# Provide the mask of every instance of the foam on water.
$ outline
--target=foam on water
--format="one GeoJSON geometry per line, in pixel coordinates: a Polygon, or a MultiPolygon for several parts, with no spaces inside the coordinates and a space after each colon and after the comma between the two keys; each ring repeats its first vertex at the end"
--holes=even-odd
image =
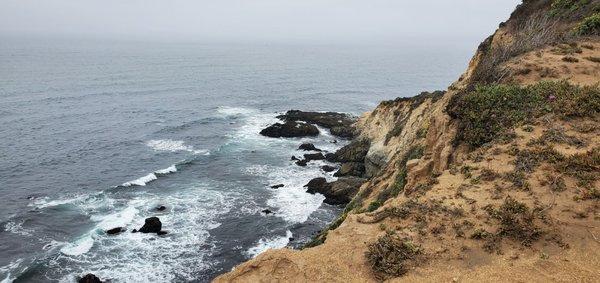
{"type": "Polygon", "coordinates": [[[90,236],[89,234],[82,237],[76,241],[72,243],[68,243],[60,249],[60,252],[66,255],[75,256],[80,255],[86,253],[91,249],[94,244],[94,240],[91,235],[90,236]]]}
{"type": "Polygon", "coordinates": [[[256,110],[248,108],[238,107],[221,106],[217,108],[217,112],[226,116],[251,115],[250,114],[256,113],[256,110]]]}
{"type": "Polygon", "coordinates": [[[158,179],[156,175],[153,173],[149,173],[149,174],[139,178],[132,181],[126,182],[121,185],[121,186],[125,187],[134,186],[146,186],[146,184],[150,182],[158,179]]]}
{"type": "Polygon", "coordinates": [[[177,172],[177,170],[176,165],[173,165],[167,168],[158,170],[153,173],[160,175],[164,175],[172,173],[177,172]]]}
{"type": "Polygon", "coordinates": [[[33,231],[22,227],[23,223],[24,222],[18,222],[10,221],[5,224],[5,231],[13,233],[18,235],[25,236],[31,236],[33,231]]]}
{"type": "Polygon", "coordinates": [[[186,145],[184,141],[178,140],[165,139],[163,140],[150,140],[145,144],[150,147],[156,151],[163,151],[176,152],[183,151],[190,152],[194,154],[205,154],[205,155],[209,154],[209,150],[197,150],[192,146],[186,145]]]}
{"type": "Polygon", "coordinates": [[[252,257],[255,257],[264,252],[270,249],[276,249],[286,247],[289,242],[289,240],[293,235],[291,231],[287,230],[285,236],[277,237],[266,239],[260,239],[257,245],[247,250],[246,254],[252,257]]]}

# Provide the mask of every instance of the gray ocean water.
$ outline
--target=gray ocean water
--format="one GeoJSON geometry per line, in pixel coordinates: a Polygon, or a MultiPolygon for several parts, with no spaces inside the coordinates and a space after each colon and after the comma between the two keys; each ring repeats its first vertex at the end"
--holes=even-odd
{"type": "Polygon", "coordinates": [[[276,115],[290,109],[345,112],[358,115],[375,107],[381,100],[414,95],[424,90],[445,89],[465,69],[472,52],[472,43],[436,43],[432,41],[375,45],[175,43],[58,39],[30,39],[5,37],[0,39],[0,223],[0,281],[5,282],[70,282],[80,275],[91,272],[112,282],[207,281],[270,247],[300,246],[337,216],[342,208],[322,204],[323,196],[306,194],[302,186],[312,178],[322,176],[333,179],[331,175],[319,171],[320,161],[301,169],[289,160],[301,142],[312,142],[322,149],[333,151],[346,142],[330,143],[335,139],[324,130],[319,137],[307,139],[268,139],[257,134],[260,129],[276,120],[276,115]],[[161,236],[128,232],[143,225],[144,218],[158,215],[169,234],[161,236]],[[109,237],[104,230],[123,226],[129,231],[109,237]],[[282,189],[272,190],[269,185],[285,183],[282,189]],[[275,212],[270,216],[260,212],[267,208],[275,212]],[[155,211],[160,204],[168,209],[155,211]]]}

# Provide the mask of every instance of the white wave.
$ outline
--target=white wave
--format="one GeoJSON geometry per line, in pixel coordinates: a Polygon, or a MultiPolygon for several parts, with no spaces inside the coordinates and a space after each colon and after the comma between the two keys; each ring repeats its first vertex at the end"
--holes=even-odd
{"type": "Polygon", "coordinates": [[[222,107],[218,107],[217,112],[226,116],[247,115],[252,114],[256,112],[256,110],[247,108],[239,107],[220,106],[222,107]]]}
{"type": "Polygon", "coordinates": [[[5,231],[13,233],[18,235],[25,236],[31,236],[33,231],[22,227],[23,222],[16,223],[12,221],[9,221],[9,222],[5,224],[5,231]]]}
{"type": "Polygon", "coordinates": [[[167,139],[163,140],[150,140],[145,144],[150,147],[156,151],[163,151],[176,152],[183,151],[190,152],[197,155],[202,154],[207,155],[211,153],[207,150],[197,150],[192,146],[186,145],[184,141],[178,140],[174,140],[167,139]]]}
{"type": "Polygon", "coordinates": [[[85,195],[80,195],[70,198],[66,198],[48,201],[47,197],[36,199],[31,203],[27,205],[29,206],[35,206],[40,209],[57,206],[60,205],[69,204],[82,201],[86,199],[89,196],[85,195]]]}
{"type": "Polygon", "coordinates": [[[154,172],[155,174],[164,175],[171,173],[177,172],[177,170],[176,165],[173,165],[167,168],[158,170],[154,172]]]}
{"type": "Polygon", "coordinates": [[[92,235],[86,235],[75,242],[73,243],[69,243],[62,247],[60,251],[64,254],[66,255],[75,256],[81,255],[86,253],[91,249],[94,244],[94,239],[90,236],[92,235]]]}
{"type": "Polygon", "coordinates": [[[132,222],[139,211],[135,206],[129,206],[123,210],[123,211],[105,216],[100,217],[96,216],[92,216],[91,219],[93,221],[101,221],[95,226],[103,230],[107,230],[118,227],[124,227],[132,222]]]}
{"type": "Polygon", "coordinates": [[[255,257],[264,252],[270,249],[276,249],[286,247],[289,242],[289,240],[293,235],[291,231],[287,230],[286,232],[286,236],[273,238],[269,239],[260,239],[257,245],[247,250],[246,253],[252,257],[255,257]]]}
{"type": "Polygon", "coordinates": [[[121,185],[125,187],[134,186],[146,186],[146,184],[157,179],[157,176],[153,173],[151,173],[147,175],[139,178],[132,181],[126,182],[121,185]]]}

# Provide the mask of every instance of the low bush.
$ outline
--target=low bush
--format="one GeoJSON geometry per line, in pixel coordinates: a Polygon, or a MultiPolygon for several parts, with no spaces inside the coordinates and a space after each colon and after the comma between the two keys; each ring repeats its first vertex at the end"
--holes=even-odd
{"type": "Polygon", "coordinates": [[[596,35],[600,35],[600,13],[596,13],[592,15],[585,18],[579,23],[575,26],[574,33],[577,35],[583,36],[596,35]]]}
{"type": "Polygon", "coordinates": [[[417,260],[422,253],[420,246],[416,245],[409,239],[403,239],[397,236],[388,233],[387,235],[382,236],[375,242],[369,245],[365,255],[370,266],[378,279],[383,280],[404,275],[414,265],[418,264],[417,260]]]}

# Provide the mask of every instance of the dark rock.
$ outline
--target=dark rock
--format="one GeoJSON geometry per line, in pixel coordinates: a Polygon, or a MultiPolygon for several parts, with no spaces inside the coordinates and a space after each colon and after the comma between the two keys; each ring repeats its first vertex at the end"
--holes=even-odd
{"type": "Polygon", "coordinates": [[[361,177],[364,175],[365,171],[365,167],[364,163],[356,162],[345,162],[347,163],[343,163],[339,170],[334,174],[335,177],[350,176],[354,176],[361,177]]]}
{"type": "Polygon", "coordinates": [[[356,131],[354,128],[346,126],[337,126],[339,127],[334,127],[330,128],[330,133],[333,135],[344,138],[348,138],[348,139],[352,138],[356,135],[356,131]]]}
{"type": "Polygon", "coordinates": [[[319,131],[317,127],[311,124],[297,122],[295,121],[286,121],[284,124],[276,123],[262,130],[260,134],[264,136],[277,138],[280,137],[294,137],[315,136],[319,135],[319,131]]]}
{"type": "Polygon", "coordinates": [[[81,277],[78,279],[78,283],[102,283],[102,281],[97,277],[93,274],[89,273],[91,274],[86,274],[85,276],[81,277]]]}
{"type": "Polygon", "coordinates": [[[317,193],[321,193],[323,194],[330,189],[331,185],[327,182],[325,178],[321,177],[319,177],[311,180],[303,187],[307,187],[307,192],[313,194],[317,193]]]}
{"type": "Polygon", "coordinates": [[[330,129],[333,135],[341,134],[344,138],[349,138],[354,135],[354,131],[352,125],[355,122],[356,118],[346,114],[333,112],[307,112],[296,110],[291,110],[282,115],[277,117],[285,121],[303,121],[308,123],[315,124],[330,129]]]}
{"type": "Polygon", "coordinates": [[[169,233],[166,231],[160,231],[156,233],[158,234],[156,235],[165,235],[169,233]]]}
{"type": "Polygon", "coordinates": [[[278,184],[276,185],[269,186],[273,189],[277,189],[285,186],[283,185],[285,184],[278,184]]]}
{"type": "Polygon", "coordinates": [[[336,205],[349,203],[358,192],[361,186],[365,181],[365,179],[353,177],[343,177],[345,178],[340,178],[336,181],[331,183],[326,182],[325,178],[316,178],[310,181],[305,187],[308,187],[307,192],[312,194],[317,193],[323,194],[326,198],[324,202],[331,205],[336,205]]]}
{"type": "Polygon", "coordinates": [[[106,231],[105,230],[106,234],[111,235],[115,235],[120,233],[126,230],[121,227],[118,227],[110,229],[106,231]]]}
{"type": "Polygon", "coordinates": [[[364,159],[369,149],[370,143],[367,139],[360,140],[354,140],[349,144],[336,151],[335,156],[335,161],[340,162],[364,162],[364,159]]]}
{"type": "Polygon", "coordinates": [[[161,205],[157,207],[156,208],[157,211],[162,211],[166,210],[166,207],[162,205],[161,205]]]}
{"type": "Polygon", "coordinates": [[[304,159],[305,160],[299,160],[295,162],[297,165],[302,167],[307,166],[308,160],[304,159]]]}
{"type": "Polygon", "coordinates": [[[336,168],[333,166],[328,165],[324,165],[320,168],[325,172],[331,172],[335,170],[336,168]]]}
{"type": "Polygon", "coordinates": [[[304,154],[304,159],[309,161],[316,160],[324,160],[325,158],[325,156],[321,153],[314,153],[312,154],[304,154]]]}
{"type": "Polygon", "coordinates": [[[161,231],[162,225],[158,217],[151,217],[145,219],[145,223],[142,228],[141,227],[138,231],[142,233],[157,233],[161,231]]]}
{"type": "Polygon", "coordinates": [[[294,161],[295,160],[299,160],[296,156],[292,156],[290,160],[294,161]]]}
{"type": "Polygon", "coordinates": [[[337,157],[335,153],[326,153],[325,156],[325,160],[329,161],[330,162],[336,162],[337,158],[337,157]]]}
{"type": "Polygon", "coordinates": [[[304,143],[300,145],[298,149],[300,150],[309,151],[320,151],[322,150],[317,148],[311,143],[304,143]]]}
{"type": "Polygon", "coordinates": [[[266,214],[269,214],[274,213],[272,211],[268,209],[265,209],[261,211],[266,214]]]}
{"type": "Polygon", "coordinates": [[[287,240],[292,241],[296,240],[292,237],[291,237],[287,240]]]}
{"type": "Polygon", "coordinates": [[[131,233],[136,233],[139,231],[137,229],[133,229],[131,233]]]}

